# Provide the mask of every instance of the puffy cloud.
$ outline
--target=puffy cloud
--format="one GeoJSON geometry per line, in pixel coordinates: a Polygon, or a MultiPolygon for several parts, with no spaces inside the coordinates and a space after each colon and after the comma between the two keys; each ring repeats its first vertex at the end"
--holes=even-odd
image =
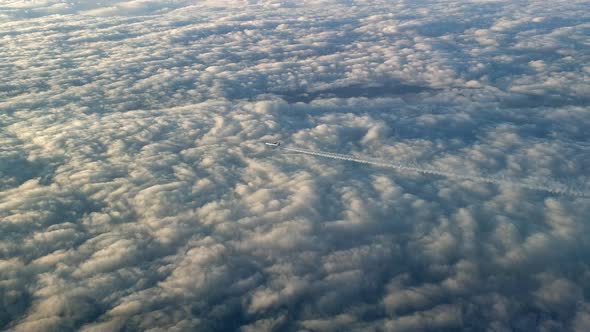
{"type": "Polygon", "coordinates": [[[513,186],[419,174],[333,160],[264,147],[263,141],[280,141],[287,145],[418,165],[439,171],[514,179],[549,189],[567,188],[587,195],[590,154],[588,143],[588,19],[581,14],[590,9],[584,1],[517,4],[495,1],[304,1],[105,1],[101,3],[9,0],[0,7],[0,76],[0,306],[0,328],[13,331],[212,330],[270,331],[275,330],[560,330],[585,331],[590,323],[589,284],[588,198],[567,196],[513,186]]]}

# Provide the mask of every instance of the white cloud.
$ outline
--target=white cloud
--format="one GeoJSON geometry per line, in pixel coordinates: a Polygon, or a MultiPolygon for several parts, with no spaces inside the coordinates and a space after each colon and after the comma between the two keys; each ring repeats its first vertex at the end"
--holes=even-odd
{"type": "Polygon", "coordinates": [[[588,71],[586,2],[578,1],[518,4],[485,1],[417,2],[385,1],[108,1],[98,2],[6,1],[0,9],[0,77],[0,295],[0,328],[10,330],[245,330],[414,330],[418,329],[583,330],[589,322],[588,295],[588,199],[501,185],[395,171],[266,148],[261,142],[278,140],[288,145],[407,163],[462,174],[515,178],[545,187],[562,185],[588,193],[588,71]]]}

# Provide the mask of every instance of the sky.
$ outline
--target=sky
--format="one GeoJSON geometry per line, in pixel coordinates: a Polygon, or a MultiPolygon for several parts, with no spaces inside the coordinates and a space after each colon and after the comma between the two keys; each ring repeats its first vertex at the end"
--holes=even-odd
{"type": "Polygon", "coordinates": [[[589,331],[590,325],[590,35],[590,5],[587,1],[385,0],[161,0],[102,1],[4,0],[0,8],[0,330],[15,331],[545,331],[589,331]],[[430,172],[418,172],[300,153],[297,149],[414,166],[430,172]],[[267,141],[280,141],[285,149],[264,146],[267,141]],[[478,181],[478,177],[503,180],[478,181]]]}

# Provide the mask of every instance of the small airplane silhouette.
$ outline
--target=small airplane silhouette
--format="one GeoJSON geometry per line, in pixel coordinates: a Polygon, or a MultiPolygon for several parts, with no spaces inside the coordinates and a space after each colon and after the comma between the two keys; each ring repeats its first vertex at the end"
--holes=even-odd
{"type": "Polygon", "coordinates": [[[266,142],[264,143],[268,146],[275,147],[279,147],[281,143],[277,141],[278,142],[266,142]]]}

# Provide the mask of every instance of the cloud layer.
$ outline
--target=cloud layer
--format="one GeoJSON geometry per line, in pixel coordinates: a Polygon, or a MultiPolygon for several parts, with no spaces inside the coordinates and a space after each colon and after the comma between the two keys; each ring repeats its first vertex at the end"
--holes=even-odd
{"type": "Polygon", "coordinates": [[[385,169],[266,148],[261,142],[279,140],[291,146],[363,156],[402,163],[418,163],[446,172],[527,179],[536,183],[556,181],[580,191],[589,191],[590,68],[588,3],[581,1],[515,3],[499,1],[105,1],[101,3],[9,0],[0,5],[0,172],[0,329],[15,331],[209,330],[286,331],[537,330],[586,331],[590,325],[589,200],[510,186],[385,169]]]}

